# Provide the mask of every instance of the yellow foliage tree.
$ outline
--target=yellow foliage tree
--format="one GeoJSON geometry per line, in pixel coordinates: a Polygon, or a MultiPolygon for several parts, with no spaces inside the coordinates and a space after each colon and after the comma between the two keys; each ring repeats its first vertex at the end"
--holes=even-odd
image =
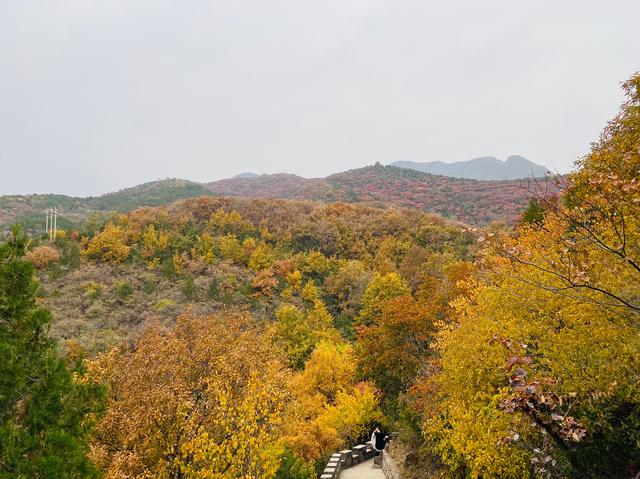
{"type": "Polygon", "coordinates": [[[299,269],[295,269],[295,270],[285,275],[285,280],[290,287],[294,289],[300,290],[302,287],[302,274],[299,269]]]}
{"type": "Polygon", "coordinates": [[[276,312],[276,321],[272,331],[274,341],[282,347],[286,354],[290,366],[297,369],[301,369],[309,356],[315,345],[315,339],[313,331],[305,320],[304,313],[294,305],[286,304],[280,307],[276,312]]]}
{"type": "Polygon", "coordinates": [[[283,304],[276,312],[276,321],[272,330],[273,338],[285,351],[291,367],[301,369],[316,345],[323,341],[338,343],[342,341],[340,334],[333,325],[333,319],[321,300],[315,299],[312,308],[306,313],[293,304],[283,304]]]}
{"type": "Polygon", "coordinates": [[[382,274],[392,273],[397,271],[398,266],[402,261],[406,253],[410,246],[410,243],[394,237],[388,236],[383,239],[376,253],[374,260],[375,270],[382,274]]]}
{"type": "Polygon", "coordinates": [[[205,232],[198,237],[197,242],[195,248],[195,254],[191,255],[194,257],[201,257],[206,264],[212,264],[215,259],[215,240],[209,233],[205,232]]]}
{"type": "Polygon", "coordinates": [[[254,248],[249,258],[248,265],[253,271],[260,271],[265,270],[271,267],[274,262],[274,258],[272,253],[266,244],[262,243],[254,248]]]}
{"type": "Polygon", "coordinates": [[[376,390],[370,383],[363,382],[354,386],[350,392],[339,391],[336,397],[335,404],[327,406],[318,420],[320,424],[330,429],[337,431],[337,436],[347,445],[353,445],[369,432],[370,426],[374,423],[379,423],[384,419],[378,408],[378,400],[376,390]]]}
{"type": "Polygon", "coordinates": [[[103,230],[97,233],[87,244],[83,252],[86,257],[105,262],[110,262],[119,263],[125,261],[130,256],[131,246],[127,245],[128,240],[128,236],[126,232],[123,228],[112,223],[108,223],[103,230]]]}
{"type": "Polygon", "coordinates": [[[156,230],[155,226],[152,224],[145,228],[140,239],[140,250],[142,257],[150,263],[151,263],[156,256],[167,248],[169,240],[169,235],[165,232],[156,230]]]}
{"type": "Polygon", "coordinates": [[[482,259],[482,281],[475,282],[468,298],[455,300],[456,321],[442,325],[438,335],[439,371],[416,387],[418,396],[421,388],[432,400],[423,398],[424,428],[446,465],[466,471],[472,478],[579,477],[624,477],[640,463],[640,328],[640,185],[637,174],[640,169],[640,74],[624,84],[629,98],[618,117],[611,122],[589,156],[578,165],[582,167],[562,187],[562,199],[541,197],[542,211],[535,222],[522,224],[514,234],[487,237],[488,246],[482,259]]]}
{"type": "Polygon", "coordinates": [[[168,331],[155,327],[146,331],[133,348],[123,347],[111,351],[90,363],[89,376],[108,385],[108,410],[99,424],[92,449],[93,460],[104,470],[107,478],[137,478],[162,477],[174,479],[186,477],[214,479],[248,477],[257,478],[272,478],[279,465],[281,425],[287,393],[288,376],[272,346],[264,340],[261,331],[255,329],[248,318],[238,314],[200,317],[187,313],[179,318],[175,329],[168,331]]]}
{"type": "Polygon", "coordinates": [[[294,378],[292,385],[294,400],[287,417],[288,431],[285,440],[298,455],[306,460],[315,460],[324,459],[337,449],[348,446],[361,438],[371,423],[380,420],[377,396],[372,386],[364,383],[356,384],[355,360],[351,346],[323,342],[318,345],[305,365],[305,369],[294,378]]]}
{"type": "Polygon", "coordinates": [[[215,235],[221,235],[232,234],[238,237],[242,237],[251,232],[255,229],[249,222],[245,221],[237,211],[227,212],[221,208],[219,208],[211,215],[207,224],[207,229],[215,235]]]}
{"type": "Polygon", "coordinates": [[[245,258],[245,254],[242,246],[234,234],[229,234],[218,239],[218,245],[220,256],[224,259],[229,259],[235,262],[240,264],[244,262],[245,258]]]}
{"type": "Polygon", "coordinates": [[[319,299],[319,294],[318,289],[315,285],[313,281],[307,281],[301,291],[301,295],[304,300],[310,303],[313,303],[319,299]]]}
{"type": "Polygon", "coordinates": [[[368,325],[372,324],[380,313],[382,304],[389,299],[411,293],[405,281],[396,273],[383,274],[377,273],[365,291],[362,300],[362,308],[357,319],[358,324],[364,325],[368,325]]]}
{"type": "Polygon", "coordinates": [[[355,363],[352,346],[345,344],[338,345],[326,342],[318,345],[307,362],[303,371],[295,377],[293,388],[296,394],[302,397],[320,396],[322,402],[333,404],[340,390],[348,389],[356,381],[355,363]]]}
{"type": "Polygon", "coordinates": [[[309,310],[306,317],[306,321],[312,332],[315,342],[327,341],[337,343],[341,342],[341,336],[333,324],[333,319],[323,302],[316,298],[313,302],[313,308],[309,310]]]}
{"type": "Polygon", "coordinates": [[[318,251],[312,251],[308,253],[301,255],[300,262],[300,268],[302,272],[310,276],[319,277],[326,275],[331,269],[331,262],[325,255],[318,251]]]}

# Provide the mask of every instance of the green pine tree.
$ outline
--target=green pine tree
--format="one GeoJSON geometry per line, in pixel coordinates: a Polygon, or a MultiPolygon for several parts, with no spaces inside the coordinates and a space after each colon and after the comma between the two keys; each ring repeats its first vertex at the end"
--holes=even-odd
{"type": "Polygon", "coordinates": [[[531,197],[527,209],[523,212],[522,223],[539,224],[543,222],[544,216],[544,211],[535,197],[531,197]]]}
{"type": "Polygon", "coordinates": [[[35,279],[33,265],[22,259],[29,241],[16,226],[7,241],[0,246],[0,478],[78,478],[97,477],[99,473],[87,457],[88,446],[87,438],[91,428],[104,406],[103,390],[97,385],[74,380],[82,372],[82,359],[68,360],[61,359],[56,342],[48,337],[47,330],[52,314],[35,302],[38,285],[35,279]]]}

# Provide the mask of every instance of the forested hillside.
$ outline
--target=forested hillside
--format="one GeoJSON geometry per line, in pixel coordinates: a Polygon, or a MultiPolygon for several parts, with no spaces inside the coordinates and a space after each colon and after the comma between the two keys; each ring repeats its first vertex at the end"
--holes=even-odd
{"type": "MultiPolygon", "coordinates": [[[[94,361],[90,362],[91,377],[127,394],[109,397],[107,414],[98,425],[98,440],[93,441],[91,458],[114,478],[126,473],[140,478],[147,469],[158,475],[183,468],[199,478],[206,468],[228,467],[235,472],[223,477],[238,477],[253,470],[255,477],[269,477],[280,468],[279,477],[311,477],[331,452],[366,438],[373,422],[385,422],[380,405],[393,399],[364,373],[369,359],[358,349],[357,332],[371,324],[383,302],[395,296],[402,301],[385,312],[401,318],[407,308],[418,314],[431,305],[429,324],[433,324],[449,299],[457,279],[466,276],[477,248],[477,236],[468,228],[419,211],[285,200],[199,198],[164,207],[142,209],[114,217],[96,231],[60,233],[54,245],[33,243],[28,256],[41,270],[40,302],[53,311],[52,335],[64,342],[66,351],[84,350],[94,361]],[[234,409],[230,418],[218,404],[217,388],[229,381],[236,385],[226,400],[234,409]],[[201,429],[173,418],[184,407],[206,424],[201,429]],[[216,420],[239,435],[228,442],[216,434],[216,420]],[[184,402],[208,383],[203,403],[186,406],[184,402]],[[273,365],[254,377],[248,370],[264,362],[273,365]],[[171,461],[160,453],[170,446],[178,449],[171,461]],[[140,451],[141,444],[153,437],[152,450],[140,451]],[[247,414],[254,414],[261,427],[245,422],[247,414]],[[166,439],[164,429],[176,430],[180,437],[166,439]],[[196,461],[191,456],[194,449],[208,456],[196,461]],[[206,370],[199,364],[221,357],[206,370]],[[171,371],[172,383],[167,385],[164,370],[171,371]],[[269,447],[259,454],[253,442],[269,447]],[[135,351],[118,345],[135,342],[135,351]],[[155,416],[161,425],[148,422],[155,416]]],[[[427,347],[429,327],[419,326],[419,351],[427,347]]],[[[400,387],[411,378],[404,374],[400,387]]],[[[406,371],[417,371],[418,363],[406,371]]]]}
{"type": "Polygon", "coordinates": [[[522,206],[516,225],[472,228],[417,209],[344,203],[339,200],[373,202],[425,179],[422,173],[379,166],[347,172],[314,184],[314,194],[336,203],[286,199],[200,198],[113,215],[76,230],[60,231],[54,242],[23,235],[17,227],[0,248],[0,343],[4,356],[0,371],[0,477],[208,478],[312,479],[333,452],[370,438],[374,425],[399,433],[397,440],[410,454],[403,469],[406,478],[564,478],[635,478],[640,471],[640,114],[640,74],[623,84],[628,99],[573,174],[522,206]],[[388,182],[364,196],[365,188],[384,177],[388,182]]]}
{"type": "Polygon", "coordinates": [[[319,179],[306,179],[295,175],[283,174],[252,176],[243,175],[206,184],[174,179],[152,182],[97,197],[81,198],[57,195],[0,196],[0,230],[8,231],[13,223],[18,222],[31,233],[41,233],[44,229],[45,209],[55,205],[60,212],[60,227],[67,229],[78,229],[94,214],[106,216],[113,212],[126,212],[140,207],[164,205],[180,199],[208,196],[221,196],[315,200],[329,202],[374,203],[417,209],[475,225],[498,221],[513,224],[535,190],[555,188],[554,183],[546,180],[498,181],[479,181],[437,176],[399,167],[376,165],[340,173],[319,179]]]}
{"type": "Polygon", "coordinates": [[[554,184],[545,180],[499,181],[482,181],[439,176],[404,168],[376,165],[335,174],[325,178],[309,180],[293,175],[262,175],[257,177],[232,179],[209,183],[206,188],[217,194],[228,196],[239,196],[273,198],[315,199],[322,201],[365,202],[378,202],[398,206],[415,208],[472,224],[487,224],[492,221],[515,222],[534,191],[540,188],[554,188],[554,184]]]}
{"type": "Polygon", "coordinates": [[[147,183],[97,197],[84,198],[55,194],[14,195],[0,196],[0,231],[9,231],[11,226],[15,223],[19,223],[28,231],[39,234],[45,230],[45,212],[48,208],[56,206],[60,212],[58,224],[60,228],[67,229],[79,228],[91,215],[98,213],[107,215],[111,212],[122,212],[146,206],[154,206],[167,204],[180,199],[211,195],[211,193],[200,184],[188,181],[176,179],[168,179],[147,183]]]}
{"type": "MultiPolygon", "coordinates": [[[[412,261],[434,255],[442,260],[471,259],[477,240],[470,229],[418,211],[379,208],[354,205],[278,200],[200,198],[177,203],[168,207],[149,208],[114,217],[104,226],[94,231],[60,233],[55,245],[60,254],[60,263],[54,260],[43,275],[42,294],[47,305],[63,320],[54,322],[53,331],[56,337],[78,341],[92,354],[135,334],[140,324],[153,317],[168,324],[190,303],[196,311],[208,313],[229,304],[272,316],[283,300],[278,293],[286,285],[285,276],[297,270],[309,273],[309,277],[303,276],[298,280],[310,285],[323,286],[326,278],[338,272],[344,264],[365,283],[376,272],[393,272],[405,265],[407,280],[419,281],[408,277],[412,261]]],[[[347,337],[353,337],[352,317],[343,316],[338,296],[346,294],[335,285],[333,296],[322,297],[347,337]]],[[[44,243],[35,253],[50,247],[44,243]]],[[[359,284],[360,295],[365,285],[359,284]]]]}

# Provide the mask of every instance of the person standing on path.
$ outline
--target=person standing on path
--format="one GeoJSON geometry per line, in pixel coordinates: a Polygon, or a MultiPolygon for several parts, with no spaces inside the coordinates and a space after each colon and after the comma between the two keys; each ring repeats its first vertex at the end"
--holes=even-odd
{"type": "Polygon", "coordinates": [[[373,468],[381,467],[382,463],[382,457],[383,451],[385,447],[385,435],[381,431],[379,427],[376,427],[373,432],[371,436],[371,443],[373,448],[376,452],[376,456],[374,459],[374,463],[373,468]]]}

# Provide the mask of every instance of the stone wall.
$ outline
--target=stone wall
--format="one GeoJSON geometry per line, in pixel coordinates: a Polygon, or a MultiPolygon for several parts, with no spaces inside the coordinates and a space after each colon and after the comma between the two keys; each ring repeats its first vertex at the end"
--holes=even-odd
{"type": "Polygon", "coordinates": [[[382,462],[382,470],[386,478],[387,479],[401,479],[401,475],[398,467],[390,454],[386,453],[383,453],[382,462]]]}
{"type": "Polygon", "coordinates": [[[335,479],[339,478],[341,471],[361,463],[375,456],[375,452],[372,447],[370,441],[365,444],[357,445],[351,449],[347,449],[334,453],[331,457],[328,463],[321,474],[319,479],[335,479]]]}
{"type": "MultiPolygon", "coordinates": [[[[375,453],[370,442],[365,444],[356,446],[352,449],[344,450],[334,453],[320,476],[320,479],[339,479],[341,471],[361,463],[375,456],[375,453]]],[[[400,472],[393,458],[388,452],[382,453],[382,471],[387,479],[402,479],[400,472]]]]}

